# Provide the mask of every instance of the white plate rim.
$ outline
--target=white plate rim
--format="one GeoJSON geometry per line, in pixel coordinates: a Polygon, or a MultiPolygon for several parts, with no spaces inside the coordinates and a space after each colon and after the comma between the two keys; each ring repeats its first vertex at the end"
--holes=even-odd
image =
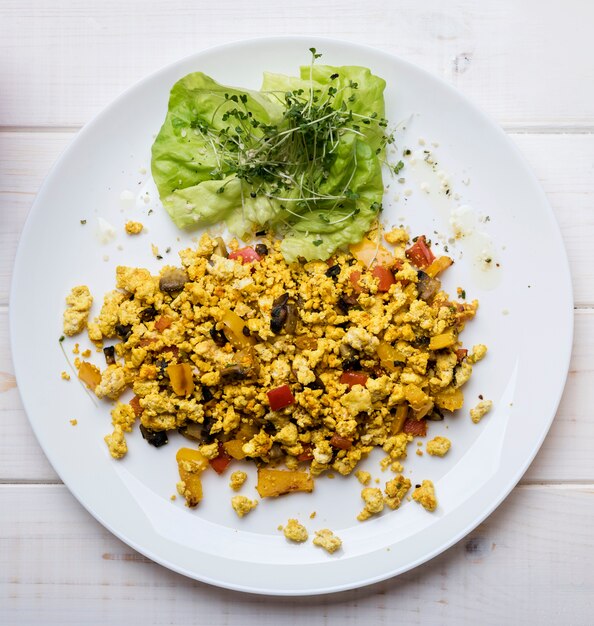
{"type": "Polygon", "coordinates": [[[249,584],[233,583],[180,567],[126,536],[85,504],[84,495],[71,488],[58,469],[60,464],[38,435],[35,423],[29,416],[27,397],[19,391],[27,415],[41,447],[62,480],[84,508],[113,534],[139,552],[170,569],[200,581],[221,587],[249,593],[286,596],[313,595],[338,592],[373,584],[401,574],[428,561],[449,548],[473,530],[496,509],[515,487],[532,462],[547,435],[559,405],[568,373],[572,347],[574,325],[573,316],[573,299],[568,259],[560,234],[555,216],[545,195],[526,160],[517,147],[507,136],[500,126],[456,89],[441,78],[393,54],[365,45],[328,37],[289,36],[263,37],[245,38],[205,49],[187,56],[156,71],[125,90],[81,129],[53,166],[40,188],[23,228],[15,259],[10,292],[9,319],[10,337],[15,373],[17,382],[22,379],[25,365],[18,354],[18,343],[13,331],[17,324],[15,309],[12,305],[18,298],[18,288],[23,251],[22,241],[26,240],[36,213],[37,198],[42,196],[52,176],[58,171],[71,146],[90,131],[133,91],[193,59],[199,60],[203,54],[215,54],[220,51],[238,49],[262,42],[281,45],[285,42],[300,43],[305,47],[338,44],[388,58],[412,69],[460,98],[500,136],[523,166],[524,173],[556,227],[560,243],[561,272],[569,279],[566,286],[569,307],[563,328],[565,335],[565,352],[559,357],[564,375],[559,381],[555,402],[551,402],[550,415],[542,421],[542,429],[538,437],[534,439],[531,451],[504,487],[499,489],[499,495],[446,541],[441,542],[439,546],[403,567],[379,573],[375,576],[323,588],[277,589],[249,584]]]}

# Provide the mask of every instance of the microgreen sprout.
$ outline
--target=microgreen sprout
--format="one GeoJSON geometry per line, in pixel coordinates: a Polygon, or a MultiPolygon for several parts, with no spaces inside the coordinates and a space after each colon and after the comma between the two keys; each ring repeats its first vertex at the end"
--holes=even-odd
{"type": "Polygon", "coordinates": [[[314,63],[322,55],[311,47],[310,89],[301,88],[271,94],[283,104],[283,118],[275,124],[266,123],[248,108],[249,94],[220,93],[221,101],[208,120],[194,119],[190,127],[203,136],[216,158],[217,167],[211,172],[211,178],[224,181],[216,192],[223,195],[230,180],[237,178],[241,185],[242,206],[245,211],[245,199],[261,197],[273,203],[287,203],[281,208],[297,220],[306,218],[308,212],[323,209],[328,213],[327,224],[338,224],[355,217],[361,211],[356,205],[364,200],[349,187],[357,171],[357,141],[344,143],[345,136],[366,137],[371,133],[379,137],[378,153],[395,139],[386,132],[387,121],[374,112],[369,115],[363,115],[353,110],[352,104],[357,101],[358,84],[353,81],[340,83],[338,72],[330,76],[331,83],[321,88],[314,78],[314,63]],[[324,182],[328,179],[341,151],[352,143],[353,152],[349,161],[349,171],[342,189],[331,193],[324,192],[324,182]],[[348,212],[341,211],[333,221],[332,214],[336,209],[344,209],[346,204],[348,212]]]}

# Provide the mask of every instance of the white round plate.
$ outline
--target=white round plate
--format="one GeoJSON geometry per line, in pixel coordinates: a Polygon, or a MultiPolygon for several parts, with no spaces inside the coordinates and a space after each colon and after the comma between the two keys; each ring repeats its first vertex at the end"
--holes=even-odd
{"type": "MultiPolygon", "coordinates": [[[[160,71],[126,92],[79,133],[44,182],[24,228],[15,264],[11,298],[11,338],[18,385],[30,422],[50,462],[75,497],[109,530],[139,552],[173,570],[202,581],[236,590],[283,595],[319,594],[363,586],[404,572],[442,552],[479,524],[503,500],[524,473],[542,443],[557,409],[568,369],[572,334],[572,293],[567,261],[558,227],[544,195],[522,157],[500,129],[450,86],[408,63],[376,50],[335,41],[306,38],[277,38],[241,42],[201,52],[160,71]],[[91,316],[98,314],[103,294],[114,287],[117,264],[145,266],[156,272],[165,263],[177,264],[177,251],[192,245],[192,235],[177,231],[160,206],[150,173],[150,147],[166,113],[169,90],[176,80],[192,71],[203,71],[225,84],[259,88],[263,70],[296,75],[300,64],[308,64],[312,45],[324,55],[319,62],[337,65],[364,65],[386,80],[387,119],[405,126],[397,132],[397,149],[409,147],[416,156],[399,175],[407,182],[386,178],[384,222],[410,225],[412,235],[426,233],[439,251],[448,242],[434,233],[451,237],[450,212],[461,204],[472,206],[480,229],[492,242],[493,269],[485,273],[476,268],[476,237],[448,244],[457,263],[446,273],[445,286],[454,296],[459,285],[480,302],[478,317],[463,331],[464,344],[485,343],[491,348],[465,388],[466,406],[455,418],[430,424],[430,437],[445,433],[454,443],[447,457],[417,456],[411,444],[404,469],[414,484],[430,478],[435,484],[440,507],[432,515],[413,501],[361,524],[355,518],[361,508],[360,485],[354,477],[317,480],[314,493],[261,501],[257,510],[242,520],[231,511],[228,475],[204,474],[204,500],[196,510],[186,509],[181,498],[171,501],[178,477],[174,455],[183,440],[175,437],[160,450],[147,445],[137,431],[128,437],[129,454],[119,463],[110,457],[102,438],[110,431],[110,405],[92,400],[76,379],[61,381],[60,372],[69,369],[74,340],[59,344],[65,296],[74,285],[88,284],[95,298],[91,316]],[[329,528],[343,539],[343,549],[331,556],[311,544],[291,545],[277,528],[291,517],[301,519],[312,535],[316,529],[329,528]],[[476,426],[468,413],[480,395],[494,401],[494,409],[476,426]],[[425,149],[452,181],[450,195],[439,192],[439,177],[424,160],[425,149]],[[115,226],[116,240],[100,245],[96,233],[99,217],[115,226]],[[123,233],[128,219],[143,221],[148,232],[132,238],[123,233]],[[119,199],[123,190],[133,191],[133,202],[119,199]],[[154,258],[150,244],[158,245],[163,261],[154,258]]],[[[392,476],[379,470],[379,450],[362,465],[383,483],[392,476]]],[[[242,493],[255,496],[253,472],[242,493]]],[[[91,347],[85,334],[80,337],[81,349],[91,347]]],[[[102,365],[104,355],[94,352],[91,359],[102,365]]]]}

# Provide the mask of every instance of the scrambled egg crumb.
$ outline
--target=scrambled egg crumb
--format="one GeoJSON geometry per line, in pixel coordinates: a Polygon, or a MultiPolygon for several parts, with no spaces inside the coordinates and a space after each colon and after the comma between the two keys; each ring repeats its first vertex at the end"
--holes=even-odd
{"type": "Polygon", "coordinates": [[[127,221],[125,225],[125,230],[128,235],[133,235],[140,234],[144,227],[142,223],[134,221],[127,221]]]}
{"type": "Polygon", "coordinates": [[[423,456],[424,453],[423,452],[421,449],[417,449],[416,452],[417,455],[419,456],[423,456]]]}
{"type": "Polygon", "coordinates": [[[308,537],[308,533],[306,528],[295,519],[291,518],[283,529],[284,536],[288,539],[295,542],[300,543],[307,541],[308,537]]]}
{"type": "Polygon", "coordinates": [[[70,419],[70,423],[72,426],[76,426],[78,423],[79,422],[75,419],[70,419]]]}
{"type": "Polygon", "coordinates": [[[479,423],[484,416],[492,409],[493,403],[491,400],[481,400],[475,407],[470,410],[470,417],[474,423],[479,423]]]}
{"type": "Polygon", "coordinates": [[[423,480],[421,486],[415,489],[412,495],[412,499],[422,505],[427,511],[432,512],[437,508],[438,502],[435,494],[433,482],[429,480],[423,480]]]}
{"type": "Polygon", "coordinates": [[[362,485],[368,485],[371,479],[371,474],[368,472],[361,470],[360,470],[355,473],[356,477],[362,485]]]}
{"type": "Polygon", "coordinates": [[[368,519],[372,516],[378,514],[384,510],[384,500],[381,489],[370,487],[372,488],[366,487],[361,492],[361,497],[365,503],[364,508],[356,518],[360,521],[364,521],[368,519]]]}
{"type": "Polygon", "coordinates": [[[395,228],[388,232],[384,234],[384,238],[388,243],[392,244],[407,243],[409,238],[407,231],[403,228],[395,228]]]}
{"type": "Polygon", "coordinates": [[[315,536],[313,540],[313,544],[324,549],[329,553],[332,554],[341,548],[342,544],[342,540],[329,529],[323,529],[315,532],[315,536]]]}
{"type": "Polygon", "coordinates": [[[91,350],[89,349],[85,349],[81,354],[81,355],[83,358],[87,358],[91,356],[91,350]]]}
{"type": "Polygon", "coordinates": [[[93,299],[87,286],[81,285],[72,288],[71,292],[66,298],[67,307],[63,314],[63,331],[65,335],[72,336],[82,332],[86,326],[89,312],[92,305],[93,299]]]}
{"type": "Polygon", "coordinates": [[[69,374],[65,371],[62,371],[61,374],[61,378],[64,380],[69,381],[71,378],[69,374]]]}
{"type": "Polygon", "coordinates": [[[482,344],[478,344],[473,346],[471,354],[467,356],[467,361],[473,364],[481,360],[486,356],[487,352],[487,346],[482,344]]]}
{"type": "Polygon", "coordinates": [[[229,485],[234,491],[238,491],[241,487],[246,481],[248,477],[247,473],[238,469],[231,474],[230,479],[229,485]]]}
{"type": "Polygon", "coordinates": [[[124,457],[128,450],[126,441],[121,426],[116,425],[112,434],[105,436],[104,439],[108,447],[111,456],[116,459],[120,459],[124,457]]]}
{"type": "Polygon", "coordinates": [[[309,515],[310,519],[314,519],[316,517],[317,513],[318,512],[314,511],[309,515]]]}
{"type": "Polygon", "coordinates": [[[390,509],[395,510],[399,508],[403,499],[411,487],[411,481],[400,474],[393,479],[386,482],[384,491],[385,495],[384,501],[390,509]]]}
{"type": "Polygon", "coordinates": [[[256,508],[258,504],[258,500],[251,500],[244,496],[238,495],[232,497],[231,501],[232,507],[238,516],[241,518],[248,514],[251,511],[256,508]]]}
{"type": "Polygon", "coordinates": [[[451,441],[447,438],[438,436],[426,443],[426,449],[427,453],[433,456],[438,456],[443,457],[449,450],[451,446],[451,441]]]}

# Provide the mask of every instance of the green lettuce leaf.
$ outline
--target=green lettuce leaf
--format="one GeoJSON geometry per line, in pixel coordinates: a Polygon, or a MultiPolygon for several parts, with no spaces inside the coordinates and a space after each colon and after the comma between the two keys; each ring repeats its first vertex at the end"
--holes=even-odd
{"type": "Polygon", "coordinates": [[[193,73],[179,80],[172,89],[166,119],[152,147],[152,173],[164,206],[178,227],[190,228],[224,222],[233,234],[243,237],[264,226],[276,229],[284,238],[282,249],[286,259],[326,259],[338,248],[360,240],[377,217],[383,194],[381,163],[386,139],[384,131],[384,81],[363,67],[314,65],[301,67],[299,78],[265,72],[261,92],[221,85],[202,73],[193,73]],[[311,131],[322,120],[336,115],[341,125],[323,141],[311,131]],[[302,117],[317,106],[320,118],[302,117]],[[300,141],[306,142],[301,153],[296,158],[294,150],[300,141]],[[275,143],[279,147],[277,152],[263,152],[275,143]],[[296,146],[283,152],[293,139],[296,146]],[[279,169],[286,157],[287,169],[279,169]],[[302,173],[297,169],[301,164],[306,171],[302,173]],[[265,153],[261,165],[257,158],[265,153]]]}

